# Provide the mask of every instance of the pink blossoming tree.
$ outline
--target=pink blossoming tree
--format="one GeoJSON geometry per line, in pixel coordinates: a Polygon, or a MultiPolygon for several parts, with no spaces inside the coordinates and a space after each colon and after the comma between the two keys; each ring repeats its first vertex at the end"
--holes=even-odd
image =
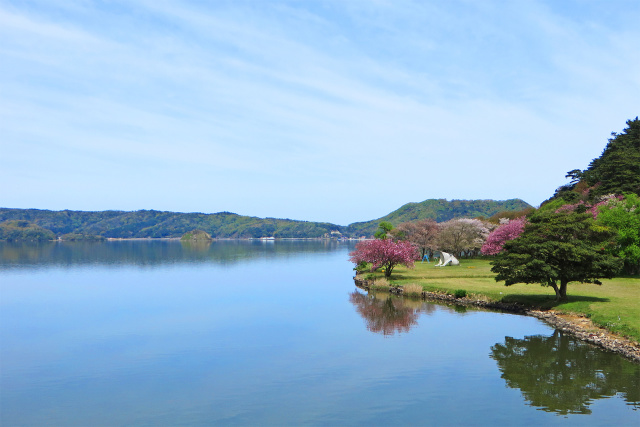
{"type": "Polygon", "coordinates": [[[486,255],[495,255],[502,251],[503,247],[506,242],[514,239],[520,235],[523,231],[526,223],[526,218],[524,217],[511,220],[507,223],[501,225],[490,233],[487,238],[481,249],[481,252],[486,255]]]}
{"type": "Polygon", "coordinates": [[[363,262],[372,263],[372,269],[384,268],[385,272],[385,277],[390,277],[393,268],[399,264],[403,265],[409,268],[413,268],[414,262],[419,256],[419,252],[415,245],[407,241],[399,241],[395,242],[390,239],[382,240],[377,239],[373,240],[363,241],[357,244],[353,252],[350,253],[350,260],[356,264],[363,262]]]}

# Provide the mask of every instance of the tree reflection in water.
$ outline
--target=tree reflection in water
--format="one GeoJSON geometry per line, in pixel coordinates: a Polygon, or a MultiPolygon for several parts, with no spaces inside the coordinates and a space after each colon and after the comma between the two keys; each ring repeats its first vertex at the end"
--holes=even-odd
{"type": "Polygon", "coordinates": [[[185,252],[208,252],[212,244],[213,240],[194,240],[190,241],[188,240],[186,241],[180,241],[182,247],[185,252]]]}
{"type": "Polygon", "coordinates": [[[589,407],[593,400],[619,395],[636,410],[640,409],[640,366],[626,360],[618,355],[606,352],[594,346],[580,341],[574,337],[557,330],[550,336],[531,336],[520,339],[505,337],[505,344],[497,344],[492,347],[491,357],[497,362],[503,378],[509,387],[520,389],[524,397],[530,404],[543,410],[563,415],[570,414],[591,414],[589,407]]]}
{"type": "Polygon", "coordinates": [[[350,294],[349,300],[355,306],[357,311],[363,318],[369,331],[386,335],[392,335],[396,333],[407,332],[416,325],[420,313],[428,313],[435,310],[435,306],[431,304],[427,304],[419,300],[398,297],[383,293],[378,294],[374,293],[365,294],[355,291],[350,294]]]}

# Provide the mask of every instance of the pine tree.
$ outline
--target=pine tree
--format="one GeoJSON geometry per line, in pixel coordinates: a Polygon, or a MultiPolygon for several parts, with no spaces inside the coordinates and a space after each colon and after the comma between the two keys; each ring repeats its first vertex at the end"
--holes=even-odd
{"type": "Polygon", "coordinates": [[[536,283],[553,288],[556,294],[556,300],[567,300],[567,283],[574,282],[601,284],[599,278],[612,278],[622,268],[622,260],[610,254],[606,249],[612,242],[614,234],[609,228],[596,224],[591,213],[564,211],[540,211],[530,217],[523,233],[516,239],[506,242],[503,251],[492,264],[492,272],[497,273],[496,281],[504,280],[506,287],[518,283],[536,283]]]}

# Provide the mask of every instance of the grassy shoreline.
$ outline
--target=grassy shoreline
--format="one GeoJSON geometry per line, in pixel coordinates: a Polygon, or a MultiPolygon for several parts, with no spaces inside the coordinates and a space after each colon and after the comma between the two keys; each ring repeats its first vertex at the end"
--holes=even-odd
{"type": "MultiPolygon", "coordinates": [[[[435,267],[435,263],[417,262],[413,270],[400,266],[396,267],[389,281],[390,285],[419,285],[426,291],[453,294],[458,290],[464,290],[472,298],[509,304],[516,303],[543,310],[553,310],[560,313],[573,314],[587,317],[596,325],[640,343],[640,277],[621,277],[603,281],[603,285],[570,283],[568,289],[568,302],[555,302],[555,294],[551,288],[533,284],[518,284],[507,287],[503,282],[495,282],[495,274],[490,271],[490,261],[485,259],[462,259],[459,266],[435,267]]],[[[383,273],[364,273],[363,276],[381,280],[383,273]]]]}

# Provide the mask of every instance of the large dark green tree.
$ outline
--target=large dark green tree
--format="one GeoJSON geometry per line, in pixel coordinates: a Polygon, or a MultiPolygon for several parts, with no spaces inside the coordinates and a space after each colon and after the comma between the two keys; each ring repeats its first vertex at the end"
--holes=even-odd
{"type": "Polygon", "coordinates": [[[614,132],[603,152],[599,158],[594,159],[583,173],[583,177],[589,186],[596,186],[591,192],[594,196],[614,193],[618,194],[631,192],[640,195],[640,121],[637,116],[636,119],[627,121],[627,126],[620,135],[614,132]]]}
{"type": "Polygon", "coordinates": [[[567,173],[566,177],[572,179],[570,183],[557,189],[553,198],[561,198],[569,202],[575,202],[582,199],[597,200],[600,196],[612,194],[634,193],[640,196],[640,121],[637,116],[635,119],[626,121],[627,127],[620,133],[613,132],[600,157],[593,159],[586,170],[575,169],[567,173]]]}
{"type": "Polygon", "coordinates": [[[567,211],[540,211],[531,216],[522,234],[517,238],[505,243],[503,252],[493,261],[492,271],[497,273],[496,281],[505,281],[505,285],[509,286],[518,283],[536,283],[554,288],[557,300],[567,300],[567,285],[571,282],[592,283],[601,284],[599,278],[611,278],[622,268],[622,260],[610,254],[607,248],[612,242],[614,234],[609,228],[596,224],[591,214],[567,211]]]}

